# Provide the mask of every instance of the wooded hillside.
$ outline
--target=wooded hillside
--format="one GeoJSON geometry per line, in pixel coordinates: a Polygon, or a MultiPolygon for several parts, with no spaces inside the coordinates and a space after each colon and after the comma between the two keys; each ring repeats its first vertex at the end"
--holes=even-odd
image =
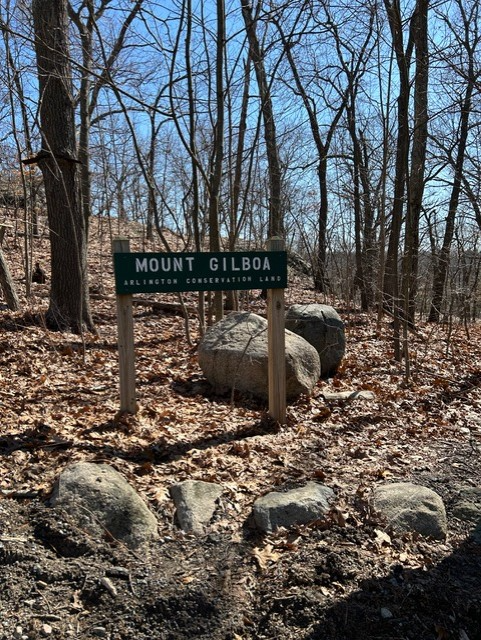
{"type": "MultiPolygon", "coordinates": [[[[480,377],[481,336],[478,324],[466,326],[458,321],[446,326],[420,322],[410,338],[412,376],[406,384],[404,367],[393,358],[391,318],[376,326],[376,317],[328,299],[312,290],[310,279],[291,271],[287,302],[317,301],[335,303],[346,327],[347,353],[340,370],[333,378],[319,381],[312,395],[288,405],[288,424],[282,427],[267,419],[265,404],[240,394],[216,395],[199,370],[195,348],[187,345],[183,317],[144,304],[134,307],[139,411],[133,416],[119,414],[116,322],[111,257],[106,249],[104,221],[93,221],[91,232],[90,270],[93,275],[92,312],[99,335],[50,332],[42,322],[48,303],[48,284],[32,284],[32,298],[22,301],[23,312],[2,311],[0,339],[1,465],[0,542],[2,630],[5,638],[97,638],[153,640],[294,638],[477,639],[481,628],[479,567],[480,477],[480,377]],[[90,535],[67,510],[45,506],[55,481],[62,470],[79,461],[107,463],[122,474],[148,504],[158,521],[160,539],[140,554],[111,539],[90,535]],[[399,533],[369,507],[373,490],[398,482],[429,488],[442,498],[447,514],[447,539],[434,540],[412,533],[399,533]],[[334,507],[322,518],[264,535],[252,523],[253,502],[272,491],[288,492],[314,481],[335,491],[334,507]],[[184,534],[176,519],[170,487],[189,479],[219,484],[222,492],[212,521],[202,535],[184,534]]],[[[18,286],[22,271],[13,237],[7,236],[3,247],[18,286]]],[[[255,292],[242,304],[264,315],[265,301],[255,292]]],[[[48,265],[48,240],[40,238],[35,260],[48,265]]],[[[198,320],[193,312],[189,324],[194,343],[200,338],[198,320]]],[[[138,228],[120,229],[139,243],[138,228]]]]}

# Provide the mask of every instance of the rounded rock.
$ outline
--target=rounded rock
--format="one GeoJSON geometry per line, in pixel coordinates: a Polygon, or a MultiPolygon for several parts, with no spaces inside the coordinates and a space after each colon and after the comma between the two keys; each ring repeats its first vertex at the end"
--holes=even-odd
{"type": "Polygon", "coordinates": [[[286,328],[302,337],[316,349],[320,358],[321,376],[324,377],[335,374],[344,356],[346,343],[345,338],[344,325],[340,317],[333,307],[326,305],[312,303],[310,304],[296,304],[291,306],[286,313],[286,328]]]}
{"type": "Polygon", "coordinates": [[[375,511],[381,515],[388,525],[395,531],[406,532],[410,531],[418,533],[423,536],[439,540],[445,540],[447,533],[447,520],[445,506],[440,496],[435,492],[427,487],[410,483],[399,482],[385,485],[376,488],[372,496],[371,505],[375,511]]]}

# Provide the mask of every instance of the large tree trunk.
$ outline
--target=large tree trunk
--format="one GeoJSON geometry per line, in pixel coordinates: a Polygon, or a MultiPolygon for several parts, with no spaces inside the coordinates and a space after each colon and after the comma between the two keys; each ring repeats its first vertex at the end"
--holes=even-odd
{"type": "Polygon", "coordinates": [[[37,158],[44,178],[51,247],[51,279],[50,302],[46,319],[49,327],[58,330],[70,330],[77,333],[93,327],[89,306],[87,278],[86,232],[85,219],[82,213],[79,183],[79,165],[77,157],[71,75],[68,53],[68,21],[66,0],[33,0],[32,5],[40,96],[40,121],[42,133],[42,148],[37,158]]]}

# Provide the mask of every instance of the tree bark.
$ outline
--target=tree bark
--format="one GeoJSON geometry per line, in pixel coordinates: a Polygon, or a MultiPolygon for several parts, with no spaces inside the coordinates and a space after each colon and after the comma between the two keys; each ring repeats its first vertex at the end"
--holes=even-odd
{"type": "Polygon", "coordinates": [[[93,62],[93,30],[95,22],[93,0],[86,0],[85,5],[88,14],[84,25],[79,15],[71,10],[70,14],[79,31],[82,51],[82,63],[83,67],[79,95],[80,117],[78,156],[81,165],[80,178],[82,201],[82,210],[87,226],[91,213],[91,188],[90,165],[90,121],[91,113],[89,104],[92,84],[91,77],[93,62]]]}
{"type": "Polygon", "coordinates": [[[17,311],[20,309],[20,305],[13,280],[12,278],[1,247],[0,248],[0,285],[8,307],[11,311],[17,311]]]}
{"type": "Polygon", "coordinates": [[[394,194],[391,218],[391,224],[385,270],[384,285],[384,302],[388,310],[393,311],[396,322],[399,310],[399,252],[408,166],[409,140],[409,99],[410,93],[409,72],[411,52],[410,42],[405,52],[403,41],[403,25],[398,0],[384,0],[399,72],[399,91],[397,103],[397,116],[398,128],[397,132],[396,165],[394,183],[394,194]]]}
{"type": "MultiPolygon", "coordinates": [[[[224,100],[224,65],[225,33],[225,13],[224,0],[217,0],[216,76],[216,121],[214,133],[214,146],[211,178],[209,182],[209,247],[211,252],[220,252],[220,227],[219,220],[223,162],[224,158],[224,125],[225,121],[224,100]]],[[[215,321],[221,320],[223,316],[223,292],[217,290],[214,294],[215,321]]]]}
{"type": "Polygon", "coordinates": [[[50,300],[46,320],[49,327],[56,330],[70,330],[79,334],[84,328],[93,329],[88,297],[86,227],[82,212],[79,179],[79,163],[77,155],[71,73],[68,52],[68,20],[66,0],[34,0],[32,5],[40,100],[40,121],[43,147],[36,158],[44,178],[51,247],[51,279],[50,300]]]}
{"type": "Polygon", "coordinates": [[[426,155],[428,132],[428,73],[429,69],[428,32],[428,0],[417,0],[416,13],[412,21],[412,30],[416,61],[416,69],[414,87],[414,125],[411,158],[408,205],[406,218],[405,245],[403,264],[403,272],[404,310],[406,318],[413,324],[415,314],[417,287],[419,244],[419,223],[424,191],[426,155]]]}
{"type": "Polygon", "coordinates": [[[400,244],[408,176],[410,135],[409,124],[409,104],[410,90],[409,73],[413,43],[410,38],[405,51],[403,39],[403,23],[399,0],[384,0],[390,28],[393,46],[396,57],[399,75],[399,92],[397,102],[397,137],[394,191],[391,219],[391,227],[389,236],[384,279],[384,303],[386,310],[393,314],[394,341],[395,360],[402,361],[400,334],[400,312],[399,251],[400,244]]]}

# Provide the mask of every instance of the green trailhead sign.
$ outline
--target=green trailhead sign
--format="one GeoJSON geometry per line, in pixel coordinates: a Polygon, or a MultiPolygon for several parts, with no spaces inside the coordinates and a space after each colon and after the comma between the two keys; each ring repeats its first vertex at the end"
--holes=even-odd
{"type": "Polygon", "coordinates": [[[287,287],[287,255],[285,251],[261,251],[257,252],[189,253],[113,253],[117,295],[141,293],[257,289],[281,289],[287,287]]]}

